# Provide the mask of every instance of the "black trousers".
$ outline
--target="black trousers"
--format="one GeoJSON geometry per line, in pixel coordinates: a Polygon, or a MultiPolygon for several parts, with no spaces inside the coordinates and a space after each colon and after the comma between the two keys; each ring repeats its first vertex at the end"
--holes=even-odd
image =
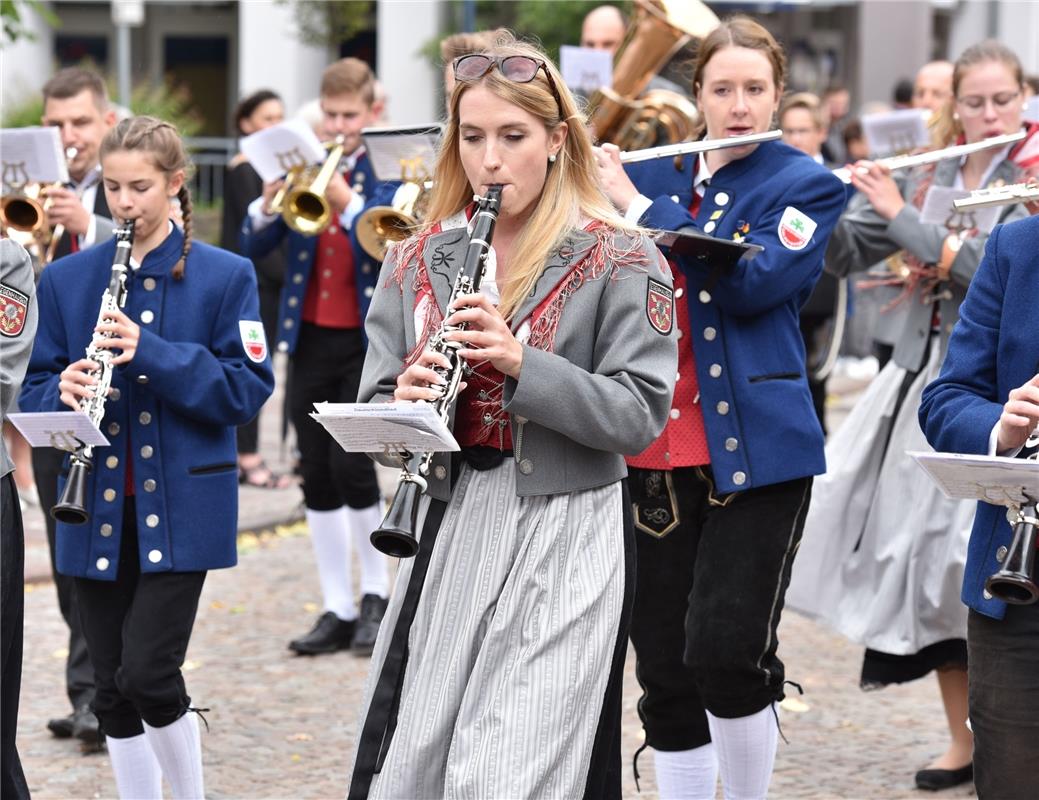
{"type": "Polygon", "coordinates": [[[303,323],[293,360],[292,380],[288,388],[291,418],[297,434],[305,504],[308,509],[329,512],[345,505],[357,509],[366,508],[379,501],[379,491],[373,462],[364,453],[346,453],[319,423],[310,417],[315,402],[356,402],[365,351],[361,332],[357,329],[331,329],[303,323]]]}
{"type": "Polygon", "coordinates": [[[142,573],[140,568],[134,498],[126,498],[117,577],[114,582],[77,578],[76,583],[84,632],[95,671],[97,689],[93,709],[105,734],[114,738],[129,738],[143,733],[142,719],[153,727],[163,727],[179,719],[188,709],[190,702],[181,671],[197,611],[206,572],[165,573],[142,573]]]}
{"type": "Polygon", "coordinates": [[[968,621],[968,648],[969,716],[974,735],[974,780],[979,800],[1033,800],[1039,796],[1039,604],[1022,606],[1008,606],[1005,618],[999,621],[970,610],[968,621]]]}
{"type": "MultiPolygon", "coordinates": [[[[260,316],[268,344],[276,341],[280,297],[281,291],[280,287],[263,285],[258,288],[259,298],[260,316]]],[[[240,426],[236,429],[237,441],[237,453],[242,454],[259,453],[259,412],[251,421],[240,426]]]]}
{"type": "Polygon", "coordinates": [[[16,745],[16,738],[22,665],[24,610],[24,533],[17,491],[11,473],[0,478],[0,797],[13,800],[30,797],[16,745]]]}
{"type": "Polygon", "coordinates": [[[637,658],[636,675],[644,691],[638,709],[646,731],[646,745],[662,751],[688,750],[711,742],[705,709],[722,719],[748,716],[783,698],[784,665],[777,655],[777,629],[794,557],[800,540],[810,497],[811,477],[722,496],[716,496],[710,467],[682,467],[669,473],[629,468],[629,484],[636,515],[637,584],[631,634],[637,658]]]}
{"type": "Polygon", "coordinates": [[[41,507],[44,513],[51,565],[51,570],[58,598],[60,613],[69,630],[68,656],[66,660],[66,690],[73,709],[91,705],[94,697],[94,674],[80,622],[74,579],[59,573],[56,567],[56,524],[50,513],[51,507],[57,503],[57,482],[65,456],[64,452],[51,448],[32,448],[32,459],[34,476],[41,507]]]}

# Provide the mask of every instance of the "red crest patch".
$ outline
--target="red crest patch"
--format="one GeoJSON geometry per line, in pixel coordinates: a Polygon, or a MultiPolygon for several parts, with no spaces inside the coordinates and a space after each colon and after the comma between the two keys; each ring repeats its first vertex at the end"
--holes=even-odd
{"type": "Polygon", "coordinates": [[[0,284],[0,335],[13,338],[19,336],[23,330],[28,308],[29,298],[28,296],[4,284],[0,284]]]}
{"type": "Polygon", "coordinates": [[[672,331],[674,315],[674,293],[672,289],[664,284],[649,278],[646,305],[648,319],[653,328],[663,335],[667,335],[672,331]]]}

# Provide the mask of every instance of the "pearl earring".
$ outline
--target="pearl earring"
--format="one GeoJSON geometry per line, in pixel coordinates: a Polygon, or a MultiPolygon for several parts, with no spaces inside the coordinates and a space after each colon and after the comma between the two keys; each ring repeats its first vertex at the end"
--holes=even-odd
{"type": "Polygon", "coordinates": [[[557,158],[556,154],[554,153],[553,153],[548,156],[548,161],[551,163],[555,163],[557,158]]]}

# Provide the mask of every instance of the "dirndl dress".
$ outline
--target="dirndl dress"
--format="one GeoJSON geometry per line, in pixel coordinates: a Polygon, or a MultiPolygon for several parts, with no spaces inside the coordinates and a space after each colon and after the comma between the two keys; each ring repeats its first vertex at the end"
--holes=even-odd
{"type": "Polygon", "coordinates": [[[885,366],[826,446],[827,473],[815,479],[809,512],[786,599],[788,607],[822,621],[852,641],[885,654],[910,656],[939,643],[966,637],[967,610],[959,599],[975,502],[948,500],[906,452],[931,451],[918,424],[917,413],[923,388],[937,376],[941,364],[935,338],[923,370],[914,375],[892,361],[885,366]]]}
{"type": "Polygon", "coordinates": [[[632,593],[632,530],[629,507],[622,483],[567,494],[517,497],[514,459],[508,455],[500,465],[482,471],[463,464],[448,504],[423,499],[419,556],[403,561],[377,643],[363,697],[349,797],[400,798],[582,797],[607,769],[620,770],[619,741],[604,742],[619,731],[620,685],[632,593]]]}

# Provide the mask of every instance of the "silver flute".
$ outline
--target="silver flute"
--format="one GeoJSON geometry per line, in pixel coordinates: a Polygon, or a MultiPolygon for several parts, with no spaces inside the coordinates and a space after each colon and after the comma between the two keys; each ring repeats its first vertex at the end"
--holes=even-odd
{"type": "Polygon", "coordinates": [[[689,142],[684,142],[637,150],[620,152],[620,163],[631,163],[655,159],[707,152],[712,150],[752,145],[780,139],[782,135],[782,130],[772,130],[764,132],[716,139],[706,139],[689,142]]]}
{"type": "Polygon", "coordinates": [[[954,201],[953,205],[957,211],[975,209],[1021,203],[1039,201],[1039,182],[1033,181],[981,189],[971,192],[970,196],[954,201]]]}
{"type": "MultiPolygon", "coordinates": [[[[886,167],[892,171],[900,170],[965,156],[972,153],[1013,144],[1024,139],[1027,133],[1022,130],[1014,133],[991,137],[978,142],[955,146],[914,154],[878,159],[873,163],[886,167]]],[[[842,167],[834,170],[833,174],[845,183],[851,183],[851,167],[842,167]]],[[[865,169],[860,169],[860,174],[865,174],[865,169]]]]}

